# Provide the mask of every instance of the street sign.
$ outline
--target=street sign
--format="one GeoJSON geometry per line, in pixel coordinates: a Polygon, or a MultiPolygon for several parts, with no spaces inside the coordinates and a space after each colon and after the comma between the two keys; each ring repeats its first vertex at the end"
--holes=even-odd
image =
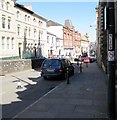
{"type": "Polygon", "coordinates": [[[109,50],[112,50],[113,48],[112,43],[113,45],[112,38],[112,34],[109,34],[109,50]]]}
{"type": "Polygon", "coordinates": [[[108,51],[108,61],[114,61],[115,59],[114,55],[114,51],[108,51]]]}

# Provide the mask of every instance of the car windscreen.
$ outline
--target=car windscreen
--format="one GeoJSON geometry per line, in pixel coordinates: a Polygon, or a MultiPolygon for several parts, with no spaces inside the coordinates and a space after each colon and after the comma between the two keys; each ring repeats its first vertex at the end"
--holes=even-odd
{"type": "Polygon", "coordinates": [[[50,59],[46,60],[45,61],[43,65],[44,67],[53,66],[60,66],[61,64],[60,60],[52,59],[48,60],[50,59]]]}

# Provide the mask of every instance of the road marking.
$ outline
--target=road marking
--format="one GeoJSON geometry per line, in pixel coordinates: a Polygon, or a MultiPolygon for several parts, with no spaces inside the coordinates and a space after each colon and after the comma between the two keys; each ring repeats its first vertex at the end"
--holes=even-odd
{"type": "Polygon", "coordinates": [[[24,112],[30,108],[35,104],[38,102],[50,93],[59,87],[63,82],[61,83],[57,86],[45,94],[40,98],[33,103],[27,107],[22,111],[20,112],[11,119],[12,120],[16,118],[18,118],[18,116],[19,116],[24,113],[24,112]]]}

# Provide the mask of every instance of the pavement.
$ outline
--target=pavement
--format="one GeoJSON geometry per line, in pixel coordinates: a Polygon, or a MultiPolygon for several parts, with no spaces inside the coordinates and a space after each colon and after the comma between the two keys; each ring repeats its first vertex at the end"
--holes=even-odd
{"type": "Polygon", "coordinates": [[[83,68],[83,72],[79,74],[79,70],[77,66],[75,66],[75,72],[74,76],[70,77],[70,84],[67,84],[67,80],[63,82],[53,89],[36,101],[25,109],[15,116],[14,117],[13,119],[18,118],[108,118],[107,109],[107,75],[98,67],[96,63],[91,63],[88,65],[88,69],[84,64],[83,68]]]}
{"type": "Polygon", "coordinates": [[[22,91],[24,91],[28,88],[25,86],[30,85],[30,86],[33,85],[37,84],[38,81],[34,80],[36,81],[34,81],[28,78],[37,78],[41,77],[40,72],[39,70],[30,69],[30,70],[23,71],[11,73],[9,74],[4,75],[6,76],[0,76],[0,98],[2,95],[2,99],[0,99],[0,104],[9,104],[13,102],[14,101],[20,101],[20,99],[18,99],[18,97],[17,92],[22,91]],[[17,89],[19,82],[20,79],[20,84],[22,88],[23,89],[17,89]],[[7,97],[7,99],[3,99],[6,97],[7,97]]]}

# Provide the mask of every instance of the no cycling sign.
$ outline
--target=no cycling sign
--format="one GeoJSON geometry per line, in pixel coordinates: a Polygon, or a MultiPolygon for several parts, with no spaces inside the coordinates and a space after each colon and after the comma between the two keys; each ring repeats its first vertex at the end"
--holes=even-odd
{"type": "Polygon", "coordinates": [[[114,53],[115,55],[114,51],[108,51],[108,61],[114,61],[115,60],[114,53]]]}

